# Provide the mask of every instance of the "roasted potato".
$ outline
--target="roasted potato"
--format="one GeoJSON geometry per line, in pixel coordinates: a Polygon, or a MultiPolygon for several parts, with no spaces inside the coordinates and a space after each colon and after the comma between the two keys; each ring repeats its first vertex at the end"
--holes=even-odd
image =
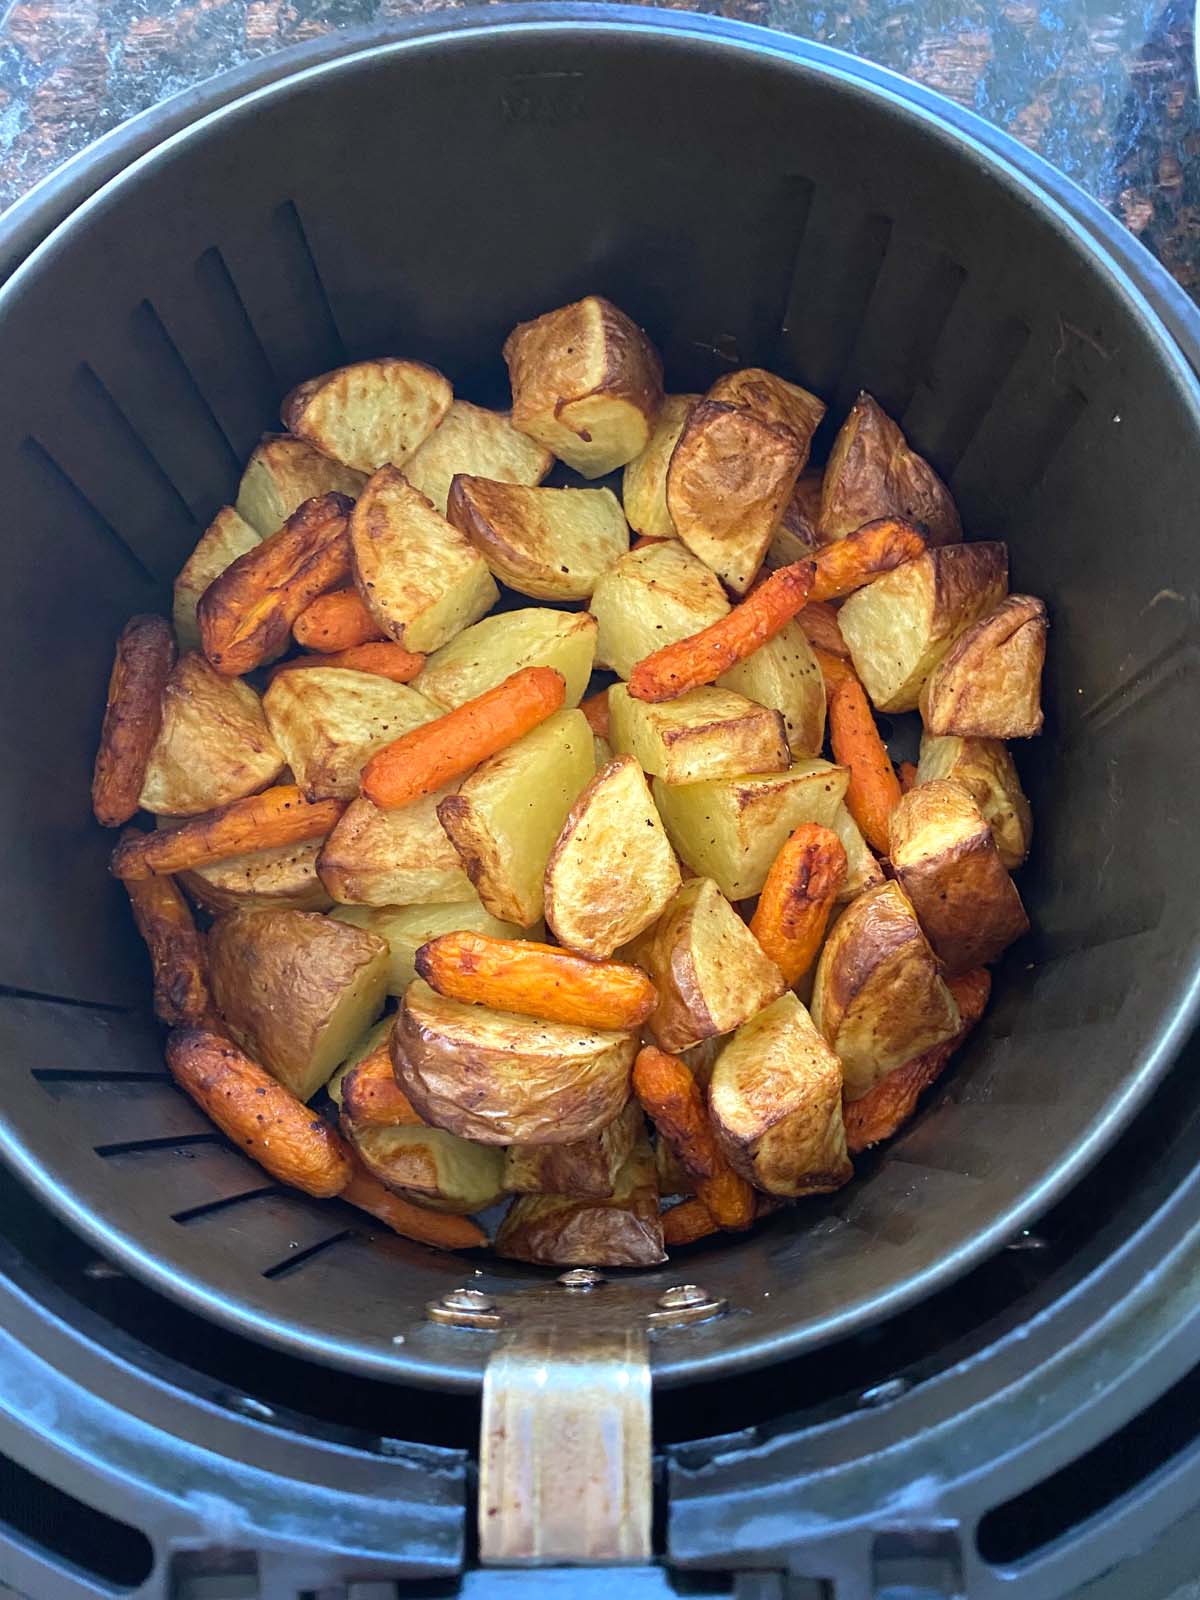
{"type": "Polygon", "coordinates": [[[417,653],[433,652],[485,615],[498,598],[498,591],[485,562],[465,537],[392,467],[386,465],[374,473],[354,506],[349,527],[354,577],[359,592],[383,633],[417,653]]]}
{"type": "Polygon", "coordinates": [[[564,707],[577,707],[585,691],[593,668],[597,633],[596,620],[586,612],[564,612],[540,607],[504,612],[482,619],[430,656],[413,686],[444,710],[450,710],[504,681],[511,674],[527,666],[549,666],[562,673],[566,688],[564,707]]]}
{"type": "Polygon", "coordinates": [[[371,474],[386,464],[401,466],[442,422],[450,408],[453,396],[449,382],[436,370],[417,362],[393,358],[379,358],[346,366],[302,383],[285,398],[281,414],[287,431],[313,444],[321,453],[361,473],[371,474]]]}
{"type": "Polygon", "coordinates": [[[173,590],[173,622],[181,650],[199,650],[200,632],[196,614],[198,599],[214,580],[235,560],[260,543],[259,533],[233,507],[225,506],[216,515],[176,578],[173,590]]]}
{"type": "Polygon", "coordinates": [[[474,894],[458,854],[438,820],[437,807],[454,789],[450,786],[396,810],[381,810],[363,796],[352,801],[326,840],[317,861],[318,876],[338,904],[374,907],[420,906],[464,901],[474,894]]]}
{"type": "Polygon", "coordinates": [[[885,881],[883,869],[871,850],[844,802],[837,808],[829,825],[841,841],[846,852],[847,870],[837,897],[839,903],[849,902],[866,890],[877,887],[885,881]]]}
{"type": "Polygon", "coordinates": [[[994,610],[961,633],[927,679],[919,702],[926,729],[934,735],[1003,739],[1031,737],[1041,731],[1043,716],[1040,700],[1040,686],[1046,648],[1047,620],[1045,604],[1032,596],[1010,595],[994,610]]]}
{"type": "Polygon", "coordinates": [[[316,839],[235,856],[179,874],[179,881],[192,899],[213,914],[240,908],[326,911],[333,902],[317,874],[316,865],[324,840],[316,839]]]}
{"type": "Polygon", "coordinates": [[[547,448],[583,476],[594,480],[626,464],[646,448],[662,402],[662,370],[658,355],[643,332],[627,316],[602,297],[590,296],[516,327],[503,346],[513,394],[512,424],[547,448]]]}
{"type": "Polygon", "coordinates": [[[666,504],[666,477],[670,458],[691,410],[702,396],[695,394],[668,395],[664,400],[651,436],[643,451],[625,466],[622,487],[622,498],[625,515],[630,525],[639,535],[652,538],[672,539],[677,535],[666,504]]]}
{"type": "Polygon", "coordinates": [[[806,461],[812,438],[826,411],[825,404],[814,394],[762,368],[743,368],[724,374],[715,381],[708,391],[707,399],[737,407],[768,423],[790,429],[803,446],[806,461]]]}
{"type": "Polygon", "coordinates": [[[619,1173],[639,1140],[645,1136],[644,1119],[636,1102],[630,1101],[613,1122],[586,1138],[571,1144],[510,1145],[505,1153],[504,1186],[508,1192],[566,1195],[591,1198],[609,1198],[614,1194],[619,1173]]]}
{"type": "Polygon", "coordinates": [[[140,806],[153,814],[179,817],[199,815],[267,787],[282,772],[286,759],[272,732],[258,696],[248,684],[219,675],[197,651],[182,655],[169,675],[163,694],[161,725],[148,762],[139,799],[140,806]]]}
{"type": "Polygon", "coordinates": [[[837,1189],[852,1176],[842,1119],[842,1065],[794,994],[786,993],[744,1023],[718,1056],[709,1087],[709,1106],[718,1141],[734,1169],[764,1192],[792,1198],[837,1189]]]}
{"type": "Polygon", "coordinates": [[[233,1038],[299,1099],[308,1100],[324,1083],[384,1006],[389,947],[378,936],[316,914],[289,910],[238,910],[216,919],[208,939],[212,994],[233,1038]]]}
{"type": "Polygon", "coordinates": [[[922,738],[917,776],[918,785],[938,779],[951,779],[963,785],[974,798],[992,830],[1003,865],[1011,871],[1020,866],[1028,855],[1032,832],[1032,814],[1011,755],[1001,740],[929,735],[927,731],[922,738]]]}
{"type": "Polygon", "coordinates": [[[723,617],[731,609],[716,575],[674,540],[629,552],[598,580],[589,607],[598,624],[596,663],[628,678],[637,663],[661,647],[685,639],[723,617]]]}
{"type": "Polygon", "coordinates": [[[886,573],[849,596],[838,611],[838,622],[857,674],[878,711],[895,712],[915,709],[926,679],[960,634],[997,605],[1007,591],[1007,549],[1002,543],[954,544],[933,550],[886,573]]]}
{"type": "Polygon", "coordinates": [[[553,454],[513,427],[508,413],[489,410],[455,399],[443,421],[404,464],[404,476],[414,488],[426,497],[440,514],[445,515],[452,479],[460,473],[500,482],[529,485],[539,484],[553,466],[553,454]]]}
{"type": "Polygon", "coordinates": [[[860,894],[845,909],[827,939],[819,960],[813,987],[812,1014],[814,1021],[843,1064],[845,1098],[860,1099],[889,1071],[956,1034],[961,1024],[958,1009],[908,898],[897,883],[889,882],[860,894]]]}
{"type": "Polygon", "coordinates": [[[773,532],[764,560],[764,568],[771,570],[811,557],[822,543],[817,530],[823,474],[820,469],[809,469],[801,473],[782,515],[773,532]]]}
{"type": "Polygon", "coordinates": [[[632,1033],[594,1030],[504,1013],[442,997],[418,978],[407,990],[391,1040],[396,1077],[419,1113],[431,1124],[486,1144],[570,1144],[599,1131],[616,1118],[629,1098],[630,1071],[637,1043],[632,1033]]]}
{"type": "Polygon", "coordinates": [[[712,1037],[732,1031],[780,995],[786,987],[781,973],[764,953],[745,924],[711,879],[696,877],[682,886],[655,926],[634,941],[624,955],[645,969],[658,990],[659,1004],[646,1027],[661,1049],[675,1053],[712,1037]]]}
{"type": "Polygon", "coordinates": [[[544,877],[544,909],[547,923],[561,944],[585,955],[603,960],[647,927],[669,902],[680,882],[678,866],[638,763],[629,755],[618,755],[594,776],[575,801],[548,856],[544,877]]]}
{"type": "Polygon", "coordinates": [[[496,1235],[497,1254],[512,1259],[552,1265],[651,1266],[665,1260],[654,1157],[644,1134],[618,1173],[611,1199],[581,1198],[575,1195],[528,1194],[515,1198],[496,1235]]]}
{"type": "Polygon", "coordinates": [[[995,961],[1007,946],[1028,930],[1028,921],[1018,891],[1001,860],[990,826],[972,796],[959,784],[950,780],[936,780],[916,786],[901,798],[890,819],[890,859],[893,873],[908,897],[933,950],[943,964],[948,978],[995,961]]]}
{"type": "Polygon", "coordinates": [[[487,562],[492,574],[517,592],[536,598],[560,601],[586,599],[591,595],[598,579],[629,550],[629,530],[620,503],[610,490],[531,487],[460,475],[452,481],[446,516],[487,562]]]}
{"type": "Polygon", "coordinates": [[[672,700],[655,703],[632,699],[625,684],[615,684],[609,689],[610,735],[614,751],[635,757],[642,770],[671,784],[684,784],[748,772],[763,773],[787,770],[791,760],[782,714],[728,688],[708,687],[695,689],[672,700]]]}
{"type": "Polygon", "coordinates": [[[361,771],[371,755],[404,733],[441,715],[440,709],[413,688],[370,673],[332,667],[277,674],[262,700],[267,722],[298,783],[310,799],[334,797],[346,799],[357,795],[361,771]]]}
{"type": "Polygon", "coordinates": [[[484,1146],[438,1128],[408,1125],[351,1129],[343,1123],[343,1131],[368,1171],[389,1188],[433,1209],[460,1214],[482,1211],[503,1196],[504,1152],[494,1146],[484,1146]]]}
{"type": "MultiPolygon", "coordinates": [[[[826,701],[823,677],[803,629],[794,621],[717,680],[718,686],[733,690],[782,715],[791,755],[795,757],[818,756],[823,745],[826,701]]],[[[772,769],[743,766],[740,771],[764,771],[772,769]]]]}
{"type": "Polygon", "coordinates": [[[556,713],[513,744],[481,763],[454,794],[442,799],[436,812],[484,906],[498,919],[529,928],[542,917],[544,901],[543,881],[550,854],[577,796],[594,775],[593,737],[583,713],[575,709],[556,713]]]}
{"type": "Polygon", "coordinates": [[[837,435],[823,479],[819,526],[823,541],[836,540],[879,518],[894,516],[919,524],[930,546],[948,545],[963,539],[960,519],[948,490],[929,464],[909,447],[900,429],[869,394],[861,393],[837,435]]]}
{"type": "Polygon", "coordinates": [[[677,786],[654,780],[653,797],[669,838],[678,855],[696,874],[711,877],[729,900],[741,900],[759,894],[772,861],[791,832],[802,822],[816,822],[830,827],[847,790],[847,770],[819,759],[797,760],[787,771],[774,774],[743,776],[677,786]]]}
{"type": "Polygon", "coordinates": [[[540,938],[542,928],[525,929],[493,917],[472,892],[471,898],[442,904],[385,905],[381,906],[341,905],[332,914],[338,919],[380,935],[387,941],[390,953],[387,986],[389,994],[402,996],[416,976],[415,953],[422,945],[444,933],[469,931],[487,934],[497,938],[540,938]]]}
{"type": "Polygon", "coordinates": [[[265,436],[250,456],[239,485],[235,509],[238,516],[263,539],[273,535],[305,500],[331,492],[338,492],[356,499],[366,481],[365,476],[322,454],[306,441],[286,434],[265,436]]]}
{"type": "MultiPolygon", "coordinates": [[[[378,1057],[380,1050],[386,1054],[388,1072],[394,1084],[389,1043],[391,1029],[394,1023],[394,1014],[387,1014],[372,1026],[352,1047],[346,1058],[336,1069],[325,1085],[328,1096],[339,1109],[343,1108],[343,1088],[351,1072],[357,1067],[378,1057]]],[[[412,1117],[417,1121],[415,1111],[412,1117]]]]}

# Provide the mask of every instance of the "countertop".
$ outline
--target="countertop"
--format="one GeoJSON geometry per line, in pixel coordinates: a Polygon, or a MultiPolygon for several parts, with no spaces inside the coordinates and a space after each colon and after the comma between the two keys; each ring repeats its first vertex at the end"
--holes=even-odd
{"type": "MultiPolygon", "coordinates": [[[[1200,300],[1200,118],[1193,61],[1192,12],[1189,0],[916,0],[692,0],[683,9],[715,12],[832,44],[909,76],[990,118],[1045,156],[1113,210],[1160,257],[1180,283],[1200,300]]],[[[0,19],[0,207],[9,203],[70,155],[129,116],[223,69],[316,35],[440,8],[443,0],[13,0],[0,19]]]]}

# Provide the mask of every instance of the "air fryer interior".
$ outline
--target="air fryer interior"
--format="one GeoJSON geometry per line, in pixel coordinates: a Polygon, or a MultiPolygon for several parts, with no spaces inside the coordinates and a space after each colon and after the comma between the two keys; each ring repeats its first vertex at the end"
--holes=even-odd
{"type": "MultiPolygon", "coordinates": [[[[100,1248],[207,1315],[316,1359],[406,1381],[474,1384],[489,1341],[426,1324],[424,1303],[472,1274],[475,1264],[365,1232],[356,1213],[274,1190],[165,1079],[143,957],[88,808],[89,774],[114,636],[129,613],[167,607],[170,582],[293,382],[345,360],[385,351],[436,362],[468,399],[503,401],[502,339],[516,321],[589,291],[604,292],[644,324],[663,351],[670,387],[699,389],[733,365],[763,363],[818,390],[840,416],[860,386],[872,390],[949,480],[971,535],[1010,541],[1013,588],[1045,595],[1053,617],[1045,735],[1020,756],[1038,827],[1033,859],[1020,880],[1037,933],[1011,953],[979,1036],[915,1123],[838,1195],[781,1214],[752,1239],[700,1248],[695,1269],[742,1314],[657,1341],[655,1375],[674,1382],[805,1349],[898,1308],[973,1263],[1071,1183],[1144,1098],[1180,1040],[1197,968],[1191,828],[1200,776],[1194,718],[1195,507],[1200,501],[1200,418],[1193,381],[1124,288],[1063,217],[1033,203],[1002,170],[917,113],[809,63],[648,25],[553,24],[424,38],[325,67],[215,114],[101,191],[9,280],[0,317],[0,458],[9,507],[2,609],[7,668],[0,682],[10,752],[0,798],[8,913],[0,925],[0,1031],[7,1063],[5,1149],[21,1173],[100,1248]]],[[[484,1260],[476,1283],[510,1292],[545,1274],[484,1260]]],[[[648,1295],[679,1278],[679,1263],[642,1276],[648,1295]]]]}

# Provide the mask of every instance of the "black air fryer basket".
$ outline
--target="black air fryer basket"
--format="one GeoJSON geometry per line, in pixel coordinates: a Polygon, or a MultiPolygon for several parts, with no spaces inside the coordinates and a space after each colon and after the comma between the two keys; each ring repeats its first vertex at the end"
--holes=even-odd
{"type": "MultiPolygon", "coordinates": [[[[350,1210],[274,1190],[166,1080],[144,961],[106,860],[113,841],[89,820],[89,777],[114,637],[132,612],[167,608],[170,583],[293,383],[347,360],[390,352],[436,363],[466,399],[504,403],[503,338],[516,322],[589,292],[604,293],[645,326],[663,354],[670,389],[701,390],[731,367],[763,364],[818,391],[838,418],[866,387],[949,481],[970,536],[1009,541],[1012,589],[1045,596],[1052,617],[1044,735],[1020,755],[1038,831],[1021,886],[1035,931],[997,973],[992,1008],[960,1063],[914,1122],[840,1194],[781,1213],[751,1238],[695,1250],[685,1268],[732,1309],[714,1322],[655,1336],[651,1364],[660,1387],[727,1376],[844,1341],[943,1291],[1067,1195],[1148,1103],[1188,1035],[1198,970],[1196,635],[1200,429],[1197,315],[1133,241],[1039,161],[936,97],[824,49],[705,19],[559,6],[434,20],[369,48],[324,42],[171,105],[81,158],[1,228],[0,467],[8,508],[0,686],[8,756],[0,796],[8,912],[0,924],[0,1029],[7,1075],[0,1148],[38,1199],[113,1262],[205,1320],[339,1373],[471,1392],[492,1349],[488,1335],[432,1325],[425,1306],[465,1280],[503,1300],[538,1291],[551,1275],[499,1261],[475,1265],[369,1232],[350,1210]]],[[[682,1274],[675,1263],[632,1281],[648,1305],[682,1274]]]]}

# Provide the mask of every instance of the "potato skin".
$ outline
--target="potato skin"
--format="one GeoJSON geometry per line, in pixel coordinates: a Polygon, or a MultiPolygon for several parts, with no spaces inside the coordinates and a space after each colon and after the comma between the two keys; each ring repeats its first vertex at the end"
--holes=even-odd
{"type": "Polygon", "coordinates": [[[787,770],[791,760],[782,713],[728,687],[705,686],[659,704],[633,700],[624,684],[614,684],[609,691],[611,741],[618,751],[636,758],[644,771],[675,785],[741,774],[787,770]]]}
{"type": "Polygon", "coordinates": [[[162,694],[176,660],[176,647],[171,628],[163,618],[148,613],[130,618],[119,637],[109,681],[106,706],[92,782],[92,810],[102,826],[121,826],[136,813],[146,770],[162,724],[162,694]]]}
{"type": "Polygon", "coordinates": [[[568,1144],[510,1145],[505,1153],[504,1186],[508,1192],[567,1195],[583,1198],[609,1198],[614,1194],[618,1176],[635,1145],[645,1134],[645,1122],[637,1102],[631,1101],[613,1122],[585,1139],[568,1144]]]}
{"type": "Polygon", "coordinates": [[[511,589],[537,599],[556,601],[588,599],[600,577],[629,550],[629,530],[620,503],[610,490],[534,487],[496,482],[459,474],[451,484],[446,516],[487,562],[490,571],[511,589]]]}
{"type": "Polygon", "coordinates": [[[307,440],[322,453],[361,473],[370,474],[386,463],[400,466],[437,427],[449,411],[453,397],[452,387],[442,374],[420,362],[397,358],[378,358],[348,365],[304,382],[291,391],[282,404],[282,421],[290,433],[307,440]]]}
{"type": "Polygon", "coordinates": [[[317,862],[324,840],[312,840],[251,852],[179,874],[178,881],[194,902],[213,914],[242,908],[326,911],[334,903],[317,875],[317,862]]]}
{"type": "Polygon", "coordinates": [[[733,405],[768,423],[790,429],[803,447],[806,463],[812,438],[826,411],[825,404],[816,395],[761,368],[745,368],[724,374],[715,381],[707,393],[707,399],[733,405]]]}
{"type": "Polygon", "coordinates": [[[665,396],[652,434],[643,451],[625,466],[622,487],[622,503],[631,528],[639,535],[652,538],[671,539],[677,536],[666,503],[666,473],[674,447],[692,409],[702,396],[691,393],[665,396]]]}
{"type": "Polygon", "coordinates": [[[360,1161],[372,1175],[392,1190],[434,1210],[461,1215],[484,1210],[502,1197],[504,1156],[499,1149],[464,1140],[444,1130],[411,1124],[343,1129],[360,1161]]]}
{"type": "Polygon", "coordinates": [[[1031,595],[1009,595],[996,609],[962,633],[932,672],[922,691],[920,705],[926,728],[931,734],[994,739],[1027,738],[1041,731],[1043,720],[1039,689],[1046,651],[1047,619],[1045,604],[1031,595]]]}
{"type": "Polygon", "coordinates": [[[336,667],[316,666],[301,671],[281,673],[274,678],[263,697],[262,708],[275,740],[309,800],[336,798],[352,800],[358,795],[361,773],[372,755],[408,731],[438,718],[441,710],[410,685],[394,683],[375,674],[336,667]]]}
{"type": "Polygon", "coordinates": [[[931,548],[961,541],[962,526],[950,492],[926,461],[910,448],[901,430],[870,395],[861,392],[836,438],[823,480],[819,524],[822,542],[843,538],[868,522],[894,515],[919,524],[931,548]]]}
{"type": "Polygon", "coordinates": [[[393,811],[382,811],[363,796],[351,802],[323,844],[316,866],[321,881],[334,901],[343,904],[382,907],[449,903],[470,899],[473,890],[456,851],[438,821],[437,807],[453,790],[447,788],[393,811]]]}
{"type": "Polygon", "coordinates": [[[1012,757],[1001,740],[924,734],[921,742],[917,781],[918,785],[939,778],[951,779],[963,785],[974,798],[992,829],[1002,861],[1011,872],[1021,865],[1028,855],[1032,833],[1032,814],[1012,757]]]}
{"type": "Polygon", "coordinates": [[[665,1259],[654,1158],[644,1134],[619,1173],[610,1200],[586,1199],[568,1195],[522,1195],[515,1200],[496,1234],[496,1253],[511,1259],[554,1265],[652,1266],[665,1259]]]}

